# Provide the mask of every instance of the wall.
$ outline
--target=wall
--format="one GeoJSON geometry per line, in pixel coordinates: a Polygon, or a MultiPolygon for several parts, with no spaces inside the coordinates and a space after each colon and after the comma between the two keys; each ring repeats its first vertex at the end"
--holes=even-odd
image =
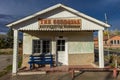
{"type": "MultiPolygon", "coordinates": [[[[94,51],[93,36],[93,32],[86,32],[88,31],[82,32],[84,31],[78,32],[48,32],[32,31],[26,31],[25,33],[24,31],[23,42],[23,53],[24,57],[22,57],[26,60],[28,60],[26,56],[29,55],[33,54],[32,53],[32,40],[35,39],[50,39],[52,42],[52,48],[51,53],[55,55],[56,53],[56,40],[55,42],[56,37],[62,36],[67,38],[68,50],[68,55],[69,53],[68,58],[69,58],[68,61],[70,65],[71,63],[69,62],[74,62],[70,60],[74,58],[73,57],[77,59],[78,56],[74,56],[77,55],[79,55],[80,56],[79,54],[81,54],[81,59],[84,60],[85,55],[88,60],[87,56],[87,54],[92,56],[90,57],[89,55],[90,60],[91,58],[90,62],[91,64],[94,60],[94,56],[93,55],[94,51]],[[74,55],[72,58],[71,55],[74,55]],[[83,54],[84,57],[82,57],[83,54]]],[[[81,63],[78,64],[80,64],[84,62],[80,62],[79,60],[77,61],[81,63]]],[[[23,64],[25,65],[26,63],[24,62],[23,64]]],[[[85,59],[84,63],[86,61],[85,59]]]]}
{"type": "MultiPolygon", "coordinates": [[[[104,39],[103,44],[104,42],[104,48],[120,48],[120,36],[110,36],[110,38],[108,39],[104,39]],[[114,44],[114,39],[115,41],[119,41],[119,43],[117,42],[117,44],[114,44]],[[113,44],[111,44],[111,41],[113,41],[113,44]]],[[[98,47],[98,40],[94,40],[94,45],[97,49],[98,47]]],[[[106,36],[103,37],[106,38],[106,36]]]]}
{"type": "Polygon", "coordinates": [[[111,48],[120,48],[120,36],[115,36],[111,37],[108,41],[107,39],[107,43],[110,47],[111,48]],[[111,44],[111,41],[113,41],[113,44],[111,44]],[[115,40],[116,43],[114,43],[115,40]],[[119,40],[119,44],[118,42],[119,40]]]}
{"type": "Polygon", "coordinates": [[[93,40],[93,36],[92,32],[81,32],[80,34],[76,33],[72,34],[69,35],[68,44],[68,50],[69,54],[77,54],[78,52],[78,54],[82,53],[80,54],[85,53],[94,53],[94,47],[93,40]]]}
{"type": "Polygon", "coordinates": [[[55,42],[55,38],[61,36],[66,37],[68,40],[68,52],[69,54],[84,53],[94,53],[94,49],[93,38],[93,32],[42,32],[36,31],[30,32],[31,31],[24,33],[23,38],[23,47],[24,51],[23,49],[23,54],[32,54],[32,39],[50,39],[52,42],[52,47],[53,45],[52,49],[52,53],[55,54],[55,47],[56,43],[55,42]]]}
{"type": "Polygon", "coordinates": [[[69,54],[68,58],[69,60],[68,61],[69,65],[92,65],[90,64],[94,63],[94,53],[89,54],[91,53],[86,53],[84,54],[69,54]]]}

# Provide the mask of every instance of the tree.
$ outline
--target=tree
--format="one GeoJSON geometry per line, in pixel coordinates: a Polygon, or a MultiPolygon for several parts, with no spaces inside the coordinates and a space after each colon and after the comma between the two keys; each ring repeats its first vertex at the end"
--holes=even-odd
{"type": "Polygon", "coordinates": [[[13,32],[12,28],[10,28],[7,34],[7,38],[6,42],[9,48],[12,48],[13,46],[13,32]]]}
{"type": "Polygon", "coordinates": [[[111,33],[107,30],[104,31],[104,36],[107,36],[111,33]]]}

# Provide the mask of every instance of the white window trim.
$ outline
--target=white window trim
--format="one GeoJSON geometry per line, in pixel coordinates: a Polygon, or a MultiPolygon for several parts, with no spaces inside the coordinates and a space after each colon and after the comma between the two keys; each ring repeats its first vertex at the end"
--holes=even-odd
{"type": "Polygon", "coordinates": [[[50,39],[33,39],[32,41],[32,54],[41,54],[42,52],[42,47],[43,49],[42,45],[43,45],[42,41],[45,40],[49,40],[50,42],[50,48],[49,46],[50,50],[50,54],[52,50],[51,49],[51,44],[52,46],[51,41],[50,39]],[[34,53],[34,46],[33,45],[34,45],[33,41],[35,40],[40,40],[41,43],[40,48],[41,46],[40,50],[41,48],[40,53],[34,53]]]}

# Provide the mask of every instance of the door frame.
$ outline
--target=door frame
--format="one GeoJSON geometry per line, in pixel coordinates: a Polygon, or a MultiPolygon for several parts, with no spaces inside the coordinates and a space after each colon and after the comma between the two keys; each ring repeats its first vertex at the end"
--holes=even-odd
{"type": "Polygon", "coordinates": [[[57,37],[55,38],[56,44],[56,65],[58,65],[58,58],[57,45],[57,40],[65,40],[65,52],[66,56],[65,54],[66,60],[65,66],[66,65],[68,65],[68,38],[66,37],[61,37],[63,38],[57,37]]]}

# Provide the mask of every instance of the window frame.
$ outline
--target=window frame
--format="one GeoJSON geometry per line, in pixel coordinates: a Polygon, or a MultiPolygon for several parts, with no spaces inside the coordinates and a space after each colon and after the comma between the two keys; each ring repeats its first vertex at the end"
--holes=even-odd
{"type": "MultiPolygon", "coordinates": [[[[51,40],[49,39],[33,39],[32,42],[32,54],[43,54],[43,41],[49,41],[49,52],[47,52],[47,53],[51,53],[51,45],[52,47],[51,40]],[[40,49],[39,47],[40,51],[41,52],[35,52],[34,47],[34,41],[40,41],[40,49]]],[[[46,53],[45,53],[45,54],[46,54],[46,53]]]]}
{"type": "Polygon", "coordinates": [[[66,40],[65,39],[57,39],[57,44],[56,42],[57,50],[58,51],[65,51],[65,50],[66,46],[65,48],[66,44],[66,40]],[[58,41],[61,41],[60,44],[58,44],[58,41]],[[64,43],[61,43],[63,40],[64,40],[64,43]],[[59,48],[58,49],[58,47],[59,47],[59,48]]]}

